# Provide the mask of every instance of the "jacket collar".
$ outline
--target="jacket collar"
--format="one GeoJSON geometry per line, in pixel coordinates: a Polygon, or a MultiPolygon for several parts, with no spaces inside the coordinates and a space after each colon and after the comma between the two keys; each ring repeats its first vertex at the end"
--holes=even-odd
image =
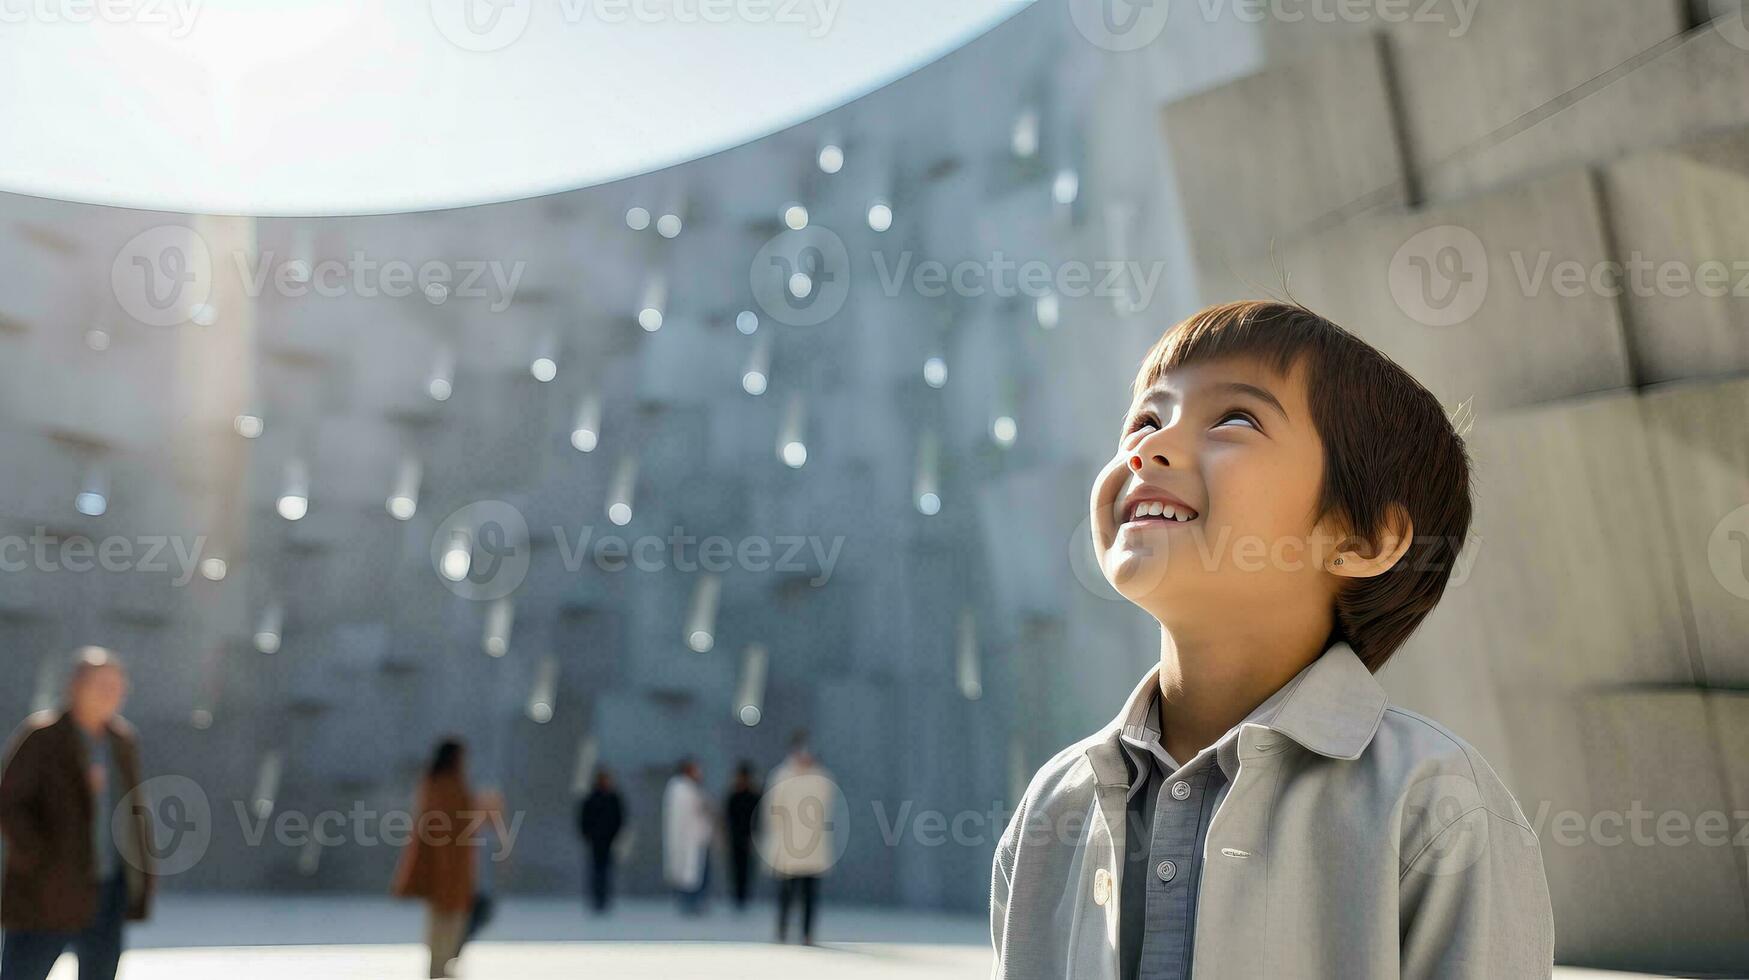
{"type": "MultiPolygon", "coordinates": [[[[1339,640],[1257,707],[1217,742],[1217,757],[1230,779],[1236,771],[1237,749],[1233,744],[1244,725],[1257,725],[1287,737],[1308,750],[1332,759],[1353,760],[1363,754],[1379,727],[1388,700],[1385,691],[1346,641],[1339,640]]],[[[1134,689],[1121,710],[1087,751],[1099,785],[1128,785],[1129,779],[1120,744],[1127,728],[1132,736],[1153,725],[1147,714],[1158,686],[1159,666],[1155,665],[1134,689]]]]}

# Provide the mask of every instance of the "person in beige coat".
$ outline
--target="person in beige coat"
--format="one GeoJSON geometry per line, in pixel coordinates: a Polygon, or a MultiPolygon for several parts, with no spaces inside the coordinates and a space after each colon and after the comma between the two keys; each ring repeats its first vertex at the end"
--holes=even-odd
{"type": "Polygon", "coordinates": [[[811,752],[805,731],[793,736],[789,756],[770,774],[760,808],[761,852],[772,871],[779,888],[777,941],[786,942],[791,905],[799,905],[802,944],[812,946],[820,882],[841,854],[841,842],[835,833],[840,817],[837,805],[841,795],[832,777],[811,752]]]}

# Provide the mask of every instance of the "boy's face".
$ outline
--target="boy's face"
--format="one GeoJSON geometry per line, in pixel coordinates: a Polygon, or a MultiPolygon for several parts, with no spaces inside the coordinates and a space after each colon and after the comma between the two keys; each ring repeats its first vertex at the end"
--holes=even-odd
{"type": "Polygon", "coordinates": [[[1164,622],[1194,620],[1220,614],[1279,615],[1302,609],[1330,608],[1336,585],[1324,567],[1339,542],[1332,531],[1314,522],[1323,480],[1323,447],[1310,414],[1304,365],[1297,362],[1286,378],[1251,358],[1235,357],[1199,363],[1169,372],[1134,401],[1117,436],[1117,453],[1094,485],[1092,505],[1095,546],[1103,573],[1120,593],[1164,622]]]}

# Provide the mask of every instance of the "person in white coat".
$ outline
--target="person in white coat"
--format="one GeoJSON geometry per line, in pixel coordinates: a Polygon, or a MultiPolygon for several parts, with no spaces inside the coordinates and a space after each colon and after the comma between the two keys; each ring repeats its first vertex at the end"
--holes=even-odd
{"type": "Polygon", "coordinates": [[[762,852],[779,885],[778,943],[786,941],[790,909],[793,903],[800,902],[802,944],[811,946],[820,879],[830,870],[840,853],[834,834],[837,802],[841,795],[830,774],[811,753],[805,732],[798,732],[792,739],[790,755],[770,774],[761,806],[762,852]]]}
{"type": "Polygon", "coordinates": [[[688,758],[682,761],[665,788],[663,803],[664,876],[669,885],[675,889],[683,914],[702,915],[709,870],[709,853],[713,837],[714,821],[709,798],[702,784],[702,772],[696,760],[688,758]]]}

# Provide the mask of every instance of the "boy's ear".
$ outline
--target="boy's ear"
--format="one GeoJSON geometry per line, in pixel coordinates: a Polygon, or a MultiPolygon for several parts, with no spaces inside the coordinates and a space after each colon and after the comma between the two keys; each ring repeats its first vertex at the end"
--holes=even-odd
{"type": "Polygon", "coordinates": [[[1395,501],[1386,506],[1375,540],[1351,538],[1326,561],[1326,569],[1339,577],[1358,578],[1371,578],[1390,570],[1406,553],[1413,541],[1414,533],[1412,521],[1406,509],[1395,501]]]}

